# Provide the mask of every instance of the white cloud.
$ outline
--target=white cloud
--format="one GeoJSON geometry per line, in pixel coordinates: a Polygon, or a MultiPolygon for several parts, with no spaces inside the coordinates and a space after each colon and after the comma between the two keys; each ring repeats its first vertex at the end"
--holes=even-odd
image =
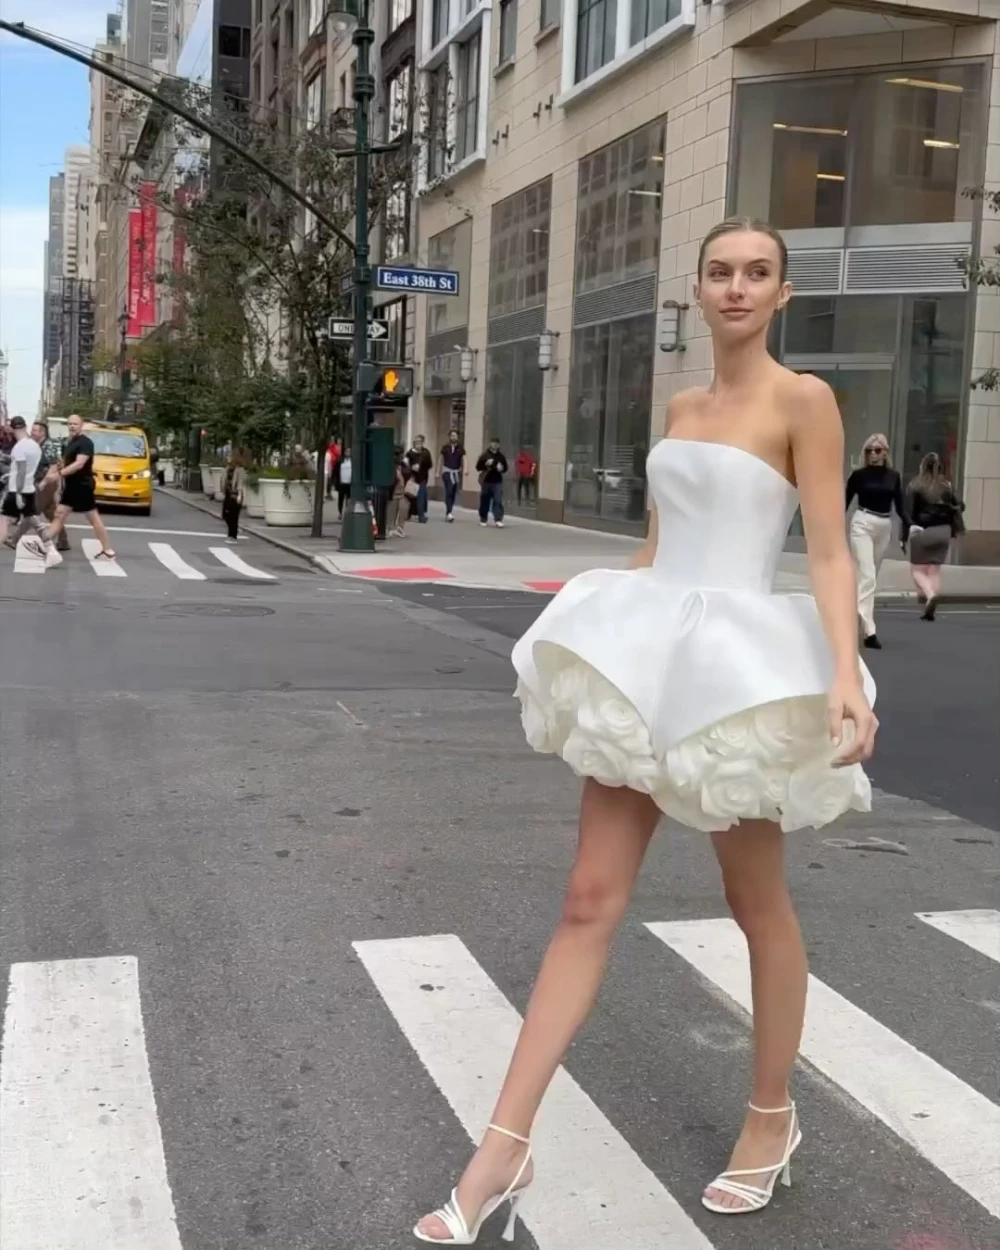
{"type": "Polygon", "coordinates": [[[0,204],[0,345],[8,355],[8,406],[11,413],[34,414],[40,393],[43,326],[44,245],[48,232],[48,207],[5,207],[0,204]]]}
{"type": "MultiPolygon", "coordinates": [[[[11,22],[22,22],[27,26],[50,35],[60,40],[90,48],[105,38],[107,14],[115,7],[107,0],[0,0],[0,16],[11,22]]],[[[41,53],[43,49],[7,32],[0,32],[0,40],[4,45],[4,56],[12,51],[11,45],[41,53]]]]}

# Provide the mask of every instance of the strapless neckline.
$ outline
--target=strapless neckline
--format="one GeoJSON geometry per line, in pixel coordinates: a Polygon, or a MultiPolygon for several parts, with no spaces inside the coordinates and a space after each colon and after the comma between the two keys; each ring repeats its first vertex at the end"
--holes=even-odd
{"type": "Polygon", "coordinates": [[[680,445],[686,444],[702,448],[717,448],[736,453],[744,458],[755,462],[778,478],[792,491],[796,493],[798,488],[780,470],[758,455],[741,446],[714,440],[686,438],[668,435],[661,439],[661,443],[680,445]]]}

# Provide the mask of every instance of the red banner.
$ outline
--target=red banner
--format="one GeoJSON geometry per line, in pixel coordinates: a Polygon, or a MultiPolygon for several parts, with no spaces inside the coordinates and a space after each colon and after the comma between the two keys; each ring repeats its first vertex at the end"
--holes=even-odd
{"type": "Polygon", "coordinates": [[[138,319],[140,327],[147,328],[156,325],[157,215],[157,206],[155,198],[156,183],[143,183],[140,189],[140,205],[142,244],[141,286],[138,319]]]}
{"type": "Polygon", "coordinates": [[[129,338],[141,338],[141,327],[139,316],[142,299],[143,258],[142,215],[141,210],[131,210],[129,214],[128,227],[128,323],[127,334],[129,338]]]}

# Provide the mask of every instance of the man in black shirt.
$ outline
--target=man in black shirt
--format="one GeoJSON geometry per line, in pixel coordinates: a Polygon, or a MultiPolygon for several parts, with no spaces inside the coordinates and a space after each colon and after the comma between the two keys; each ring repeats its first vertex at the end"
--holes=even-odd
{"type": "Polygon", "coordinates": [[[412,478],[417,485],[416,506],[416,513],[419,523],[427,523],[428,483],[433,467],[433,461],[430,451],[425,447],[423,435],[415,435],[412,448],[406,453],[405,458],[410,468],[412,478]]]}
{"type": "Polygon", "coordinates": [[[72,512],[84,513],[102,547],[95,560],[115,560],[115,553],[109,543],[107,531],[96,507],[95,494],[95,482],[93,470],[94,443],[83,431],[83,419],[74,413],[67,419],[70,437],[64,449],[62,466],[51,469],[47,480],[62,479],[63,490],[50,531],[54,540],[62,533],[68,515],[72,512]]]}
{"type": "Polygon", "coordinates": [[[444,487],[446,514],[446,521],[454,522],[453,512],[464,477],[466,451],[460,440],[459,431],[450,430],[448,443],[441,448],[440,457],[440,473],[444,487]]]}
{"type": "Polygon", "coordinates": [[[479,515],[480,525],[485,528],[491,508],[493,514],[495,525],[500,528],[504,527],[503,479],[508,470],[508,463],[500,448],[499,440],[493,436],[486,451],[479,457],[476,467],[479,474],[480,490],[479,515]]]}

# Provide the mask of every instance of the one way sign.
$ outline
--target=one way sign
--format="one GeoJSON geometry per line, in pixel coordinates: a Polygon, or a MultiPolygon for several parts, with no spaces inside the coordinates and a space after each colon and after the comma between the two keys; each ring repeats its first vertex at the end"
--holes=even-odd
{"type": "MultiPolygon", "coordinates": [[[[354,321],[346,320],[331,319],[329,323],[329,335],[331,339],[349,341],[353,339],[354,329],[354,321]]],[[[367,337],[369,341],[379,342],[388,340],[389,334],[389,321],[369,317],[367,328],[367,337]]]]}

